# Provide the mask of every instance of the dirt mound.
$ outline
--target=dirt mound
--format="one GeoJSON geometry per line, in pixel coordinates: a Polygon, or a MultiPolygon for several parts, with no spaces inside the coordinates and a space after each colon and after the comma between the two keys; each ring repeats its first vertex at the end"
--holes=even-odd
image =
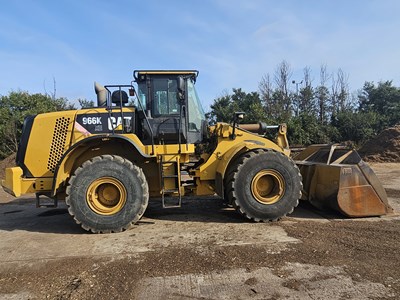
{"type": "Polygon", "coordinates": [[[363,159],[369,162],[400,162],[400,124],[395,126],[384,130],[374,138],[368,141],[359,151],[359,152],[363,159]]]}
{"type": "Polygon", "coordinates": [[[15,161],[16,155],[16,153],[15,153],[13,154],[12,154],[6,158],[4,160],[0,161],[0,179],[4,179],[5,177],[5,169],[9,167],[12,167],[16,165],[15,161]]]}

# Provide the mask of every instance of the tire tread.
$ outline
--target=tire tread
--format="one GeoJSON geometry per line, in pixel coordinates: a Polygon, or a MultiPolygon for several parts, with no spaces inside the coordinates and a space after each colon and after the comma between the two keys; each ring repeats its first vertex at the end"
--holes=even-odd
{"type": "Polygon", "coordinates": [[[133,226],[143,215],[147,207],[148,203],[148,199],[149,193],[147,181],[142,169],[135,165],[130,161],[120,156],[114,155],[100,155],[92,158],[88,160],[75,170],[68,183],[66,190],[66,202],[68,209],[69,214],[73,217],[74,221],[79,225],[85,230],[94,233],[104,233],[119,232],[127,230],[133,226]],[[135,173],[138,179],[143,190],[143,200],[140,207],[139,211],[134,218],[127,224],[111,230],[97,229],[99,228],[92,227],[84,223],[84,221],[78,220],[76,216],[73,205],[71,205],[71,190],[78,175],[86,168],[95,163],[101,161],[114,161],[128,168],[131,172],[135,173]]]}
{"type": "Polygon", "coordinates": [[[246,218],[255,222],[275,222],[279,220],[286,215],[291,214],[298,205],[301,197],[302,184],[300,171],[296,164],[292,160],[288,159],[285,155],[279,152],[275,151],[271,149],[256,149],[247,152],[243,154],[236,160],[234,165],[230,167],[225,183],[227,193],[226,193],[229,201],[233,206],[236,210],[239,213],[246,218]],[[282,213],[282,215],[277,218],[269,218],[265,219],[259,218],[255,216],[249,211],[247,211],[243,208],[238,199],[238,196],[235,189],[235,184],[238,175],[249,160],[255,157],[264,153],[269,153],[274,156],[278,158],[278,160],[284,163],[290,162],[295,170],[300,182],[299,181],[300,186],[298,198],[294,201],[292,207],[286,212],[282,213]]]}

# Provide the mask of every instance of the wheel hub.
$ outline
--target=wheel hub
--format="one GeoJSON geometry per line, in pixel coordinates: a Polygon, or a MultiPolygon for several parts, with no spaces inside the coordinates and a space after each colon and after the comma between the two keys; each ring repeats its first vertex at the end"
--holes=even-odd
{"type": "Polygon", "coordinates": [[[276,170],[269,169],[259,171],[254,177],[251,184],[251,191],[254,198],[259,202],[263,204],[273,204],[280,200],[284,193],[285,187],[283,176],[276,170]]]}
{"type": "Polygon", "coordinates": [[[114,178],[110,177],[103,177],[98,179],[97,179],[91,183],[87,191],[87,198],[86,196],[87,203],[92,210],[97,213],[103,215],[111,215],[116,213],[120,211],[124,206],[126,202],[127,194],[126,190],[123,184],[118,180],[114,178]]]}

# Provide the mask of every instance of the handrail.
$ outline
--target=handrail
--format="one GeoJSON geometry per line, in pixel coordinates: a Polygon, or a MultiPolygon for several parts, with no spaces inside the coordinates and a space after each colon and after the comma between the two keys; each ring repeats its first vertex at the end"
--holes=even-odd
{"type": "MultiPolygon", "coordinates": [[[[144,108],[139,98],[137,92],[136,94],[136,90],[135,93],[135,94],[138,104],[143,112],[147,126],[148,126],[151,136],[152,147],[152,151],[151,155],[154,155],[155,153],[154,137],[154,133],[151,126],[144,108]]],[[[131,86],[135,91],[134,87],[131,84],[131,86]]]]}
{"type": "MultiPolygon", "coordinates": [[[[155,151],[154,138],[154,133],[152,129],[144,108],[133,85],[131,84],[129,85],[108,85],[104,86],[108,92],[107,103],[107,109],[109,112],[109,116],[111,119],[112,115],[112,105],[111,92],[109,88],[118,88],[121,92],[121,88],[131,88],[135,91],[134,95],[135,94],[138,104],[144,115],[146,123],[150,131],[152,146],[152,151],[151,155],[154,155],[155,151]]],[[[124,133],[123,118],[123,114],[122,97],[120,92],[120,102],[120,103],[119,107],[121,111],[122,123],[122,130],[124,133]]],[[[113,125],[112,128],[112,134],[115,134],[114,127],[113,125]]]]}

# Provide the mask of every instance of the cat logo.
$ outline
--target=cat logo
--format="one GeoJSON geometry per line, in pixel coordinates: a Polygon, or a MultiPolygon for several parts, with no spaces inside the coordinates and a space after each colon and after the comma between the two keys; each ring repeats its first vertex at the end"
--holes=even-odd
{"type": "MultiPolygon", "coordinates": [[[[118,127],[123,125],[122,122],[122,117],[117,117],[119,118],[113,117],[109,117],[108,120],[108,129],[111,130],[109,131],[118,129],[118,127]]],[[[132,117],[130,116],[124,116],[123,118],[124,120],[128,120],[130,121],[132,117]]]]}

